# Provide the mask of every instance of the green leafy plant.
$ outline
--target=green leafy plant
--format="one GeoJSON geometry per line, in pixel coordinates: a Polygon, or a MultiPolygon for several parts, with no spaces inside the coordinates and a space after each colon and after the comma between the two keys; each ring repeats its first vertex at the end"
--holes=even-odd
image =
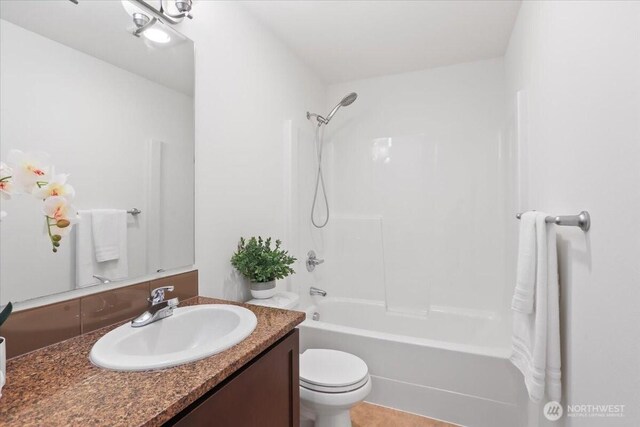
{"type": "Polygon", "coordinates": [[[297,259],[289,255],[287,251],[281,249],[281,241],[276,239],[274,248],[271,247],[272,238],[268,238],[264,240],[260,237],[251,237],[248,241],[243,238],[240,239],[237,250],[231,258],[231,264],[243,275],[248,279],[253,282],[261,283],[284,278],[296,272],[290,267],[297,259]]]}
{"type": "Polygon", "coordinates": [[[5,322],[11,313],[13,308],[12,304],[13,303],[9,302],[0,313],[0,326],[5,322]]]}

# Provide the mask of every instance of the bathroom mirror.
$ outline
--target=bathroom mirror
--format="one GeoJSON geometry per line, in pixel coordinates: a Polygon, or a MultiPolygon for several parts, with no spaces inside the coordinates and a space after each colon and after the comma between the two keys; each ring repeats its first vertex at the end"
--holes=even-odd
{"type": "Polygon", "coordinates": [[[20,183],[28,194],[20,194],[15,184],[10,199],[3,198],[0,202],[3,217],[0,222],[0,303],[17,302],[70,291],[81,293],[127,284],[194,265],[194,42],[159,22],[155,23],[152,30],[135,37],[134,5],[125,1],[53,0],[45,2],[0,1],[0,158],[17,178],[30,161],[43,167],[43,183],[35,179],[31,188],[20,183]],[[65,229],[47,225],[47,215],[53,215],[60,197],[65,198],[64,207],[79,213],[65,229]],[[47,185],[57,182],[57,190],[47,185]]]}

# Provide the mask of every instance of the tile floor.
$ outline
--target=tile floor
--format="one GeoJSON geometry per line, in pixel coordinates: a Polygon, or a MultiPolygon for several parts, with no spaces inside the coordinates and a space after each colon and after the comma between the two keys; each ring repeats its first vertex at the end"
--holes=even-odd
{"type": "Polygon", "coordinates": [[[353,427],[457,427],[453,424],[443,422],[397,410],[363,402],[351,409],[351,416],[353,427]]]}

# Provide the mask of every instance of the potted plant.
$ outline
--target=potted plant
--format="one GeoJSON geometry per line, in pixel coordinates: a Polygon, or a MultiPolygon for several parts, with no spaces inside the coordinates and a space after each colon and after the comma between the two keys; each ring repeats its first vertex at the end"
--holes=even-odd
{"type": "MultiPolygon", "coordinates": [[[[6,339],[0,336],[0,398],[2,395],[2,389],[6,381],[6,339]]],[[[13,303],[9,302],[0,313],[0,327],[5,322],[11,313],[13,308],[12,304],[13,303]]]]}
{"type": "Polygon", "coordinates": [[[244,276],[251,282],[250,288],[252,296],[259,299],[270,298],[275,294],[275,281],[286,277],[296,272],[290,267],[297,259],[289,255],[287,251],[281,249],[281,241],[276,239],[274,248],[271,247],[272,238],[268,238],[264,240],[260,237],[251,237],[248,241],[243,238],[240,239],[237,250],[231,258],[231,264],[244,276]]]}

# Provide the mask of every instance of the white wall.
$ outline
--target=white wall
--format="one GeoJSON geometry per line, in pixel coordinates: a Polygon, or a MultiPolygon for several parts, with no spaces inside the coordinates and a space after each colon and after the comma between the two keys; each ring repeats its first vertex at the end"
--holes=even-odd
{"type": "MultiPolygon", "coordinates": [[[[246,283],[234,273],[229,261],[241,236],[260,235],[286,239],[289,211],[287,207],[290,165],[285,126],[288,120],[304,117],[305,110],[323,107],[325,90],[324,84],[278,40],[265,29],[236,2],[197,2],[194,11],[195,19],[182,24],[179,30],[196,42],[196,260],[200,273],[200,294],[231,299],[247,299],[246,283]]],[[[288,248],[293,245],[285,240],[284,246],[288,248]]]]}
{"type": "MultiPolygon", "coordinates": [[[[163,248],[157,265],[166,269],[192,265],[194,256],[193,231],[193,97],[168,88],[6,21],[1,20],[0,48],[0,122],[1,158],[6,161],[9,149],[47,152],[58,173],[70,173],[69,183],[76,189],[75,207],[81,210],[106,208],[121,209],[139,208],[144,212],[137,218],[129,217],[128,232],[129,279],[150,274],[146,262],[147,248],[150,243],[163,248]],[[148,205],[146,175],[148,164],[147,144],[152,140],[163,141],[164,150],[162,162],[163,180],[152,185],[162,187],[162,209],[150,209],[148,205]],[[153,240],[147,241],[146,225],[151,216],[157,219],[163,232],[153,240]]],[[[73,234],[64,239],[57,254],[52,254],[50,242],[44,231],[41,201],[22,194],[2,203],[9,215],[0,223],[2,263],[0,271],[1,302],[18,301],[75,289],[75,251],[73,234]]]]}
{"type": "MultiPolygon", "coordinates": [[[[505,251],[505,223],[515,221],[505,210],[506,157],[501,144],[504,121],[504,69],[502,59],[487,60],[330,86],[323,116],[348,92],[356,91],[359,97],[352,105],[341,109],[327,127],[324,166],[330,200],[331,220],[323,232],[323,244],[318,243],[317,232],[311,229],[308,218],[315,174],[309,166],[300,169],[300,182],[307,183],[300,195],[303,229],[312,235],[326,263],[317,269],[317,284],[334,296],[385,300],[389,310],[425,313],[429,308],[464,309],[479,315],[505,312],[506,265],[514,260],[505,251]]],[[[301,161],[309,165],[315,162],[311,149],[301,161]]],[[[324,216],[324,208],[321,202],[319,212],[324,216]]]]}
{"type": "Polygon", "coordinates": [[[509,83],[507,101],[511,111],[516,110],[516,97],[519,90],[525,99],[514,114],[521,115],[521,143],[525,143],[526,197],[521,206],[559,214],[573,214],[583,209],[590,210],[593,222],[592,229],[586,234],[574,228],[560,228],[559,233],[564,393],[564,402],[570,404],[626,404],[623,418],[567,418],[567,424],[574,426],[631,426],[640,424],[640,266],[640,224],[637,213],[640,208],[640,2],[523,2],[506,57],[506,66],[509,83]]]}

